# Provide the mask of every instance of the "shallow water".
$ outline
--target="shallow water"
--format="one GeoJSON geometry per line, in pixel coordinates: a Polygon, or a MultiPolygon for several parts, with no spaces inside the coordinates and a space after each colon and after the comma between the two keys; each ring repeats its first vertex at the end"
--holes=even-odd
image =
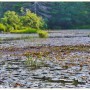
{"type": "MultiPolygon", "coordinates": [[[[68,57],[67,56],[66,60],[57,61],[53,60],[44,60],[43,62],[48,65],[47,66],[43,66],[39,68],[33,69],[31,69],[25,65],[25,57],[22,57],[20,60],[18,57],[12,56],[11,57],[7,59],[6,57],[2,58],[2,59],[0,66],[0,87],[9,88],[7,87],[13,88],[17,87],[24,88],[72,88],[83,87],[90,88],[90,66],[89,62],[88,64],[83,64],[82,68],[80,65],[83,61],[82,58],[83,56],[88,57],[90,57],[90,54],[88,53],[80,53],[81,55],[81,59],[80,57],[78,61],[76,58],[73,58],[73,63],[71,58],[71,60],[67,58],[69,57],[69,58],[77,55],[78,54],[77,52],[72,54],[74,55],[72,56],[71,57],[72,53],[70,53],[68,57]],[[67,68],[64,67],[68,66],[67,67],[67,68]],[[19,84],[21,85],[18,85],[19,84]]],[[[84,59],[86,59],[85,57],[84,59]]]]}
{"type": "MultiPolygon", "coordinates": [[[[44,65],[39,68],[33,69],[25,64],[26,58],[25,56],[14,56],[7,52],[8,53],[3,54],[3,52],[0,52],[0,88],[90,88],[90,53],[86,52],[80,52],[78,52],[76,51],[72,52],[63,56],[64,59],[59,59],[58,61],[55,57],[54,59],[53,53],[52,55],[53,59],[48,60],[47,58],[42,62],[46,65],[44,65]]],[[[34,38],[18,40],[13,40],[2,42],[0,44],[0,48],[11,47],[11,46],[18,47],[32,46],[47,45],[53,46],[70,45],[78,45],[82,44],[86,45],[90,45],[90,37],[88,36],[90,33],[90,31],[88,30],[73,31],[69,30],[68,31],[64,30],[66,31],[54,32],[55,33],[51,32],[50,31],[49,38],[46,39],[34,38]]],[[[30,36],[34,36],[38,37],[38,35],[30,34],[0,34],[0,38],[13,38],[30,36]]]]}
{"type": "Polygon", "coordinates": [[[81,44],[86,45],[90,45],[90,30],[85,30],[87,31],[83,30],[79,30],[81,31],[75,30],[67,30],[63,31],[59,31],[57,34],[57,32],[53,33],[54,32],[49,33],[49,38],[43,39],[38,38],[38,35],[36,34],[12,34],[14,35],[10,34],[0,34],[0,38],[12,38],[10,39],[15,38],[13,39],[18,38],[23,38],[23,39],[8,41],[3,42],[3,40],[0,44],[0,47],[4,47],[2,46],[6,47],[13,46],[20,47],[24,47],[29,45],[30,46],[34,46],[47,45],[54,46],[69,45],[77,45],[81,44]],[[32,37],[28,39],[24,39],[24,37],[32,37]]]}

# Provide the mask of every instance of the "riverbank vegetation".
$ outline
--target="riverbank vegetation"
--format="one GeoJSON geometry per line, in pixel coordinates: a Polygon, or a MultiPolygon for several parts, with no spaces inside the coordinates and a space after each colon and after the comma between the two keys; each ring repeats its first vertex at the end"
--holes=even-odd
{"type": "MultiPolygon", "coordinates": [[[[34,28],[41,29],[54,29],[52,30],[59,29],[57,30],[64,29],[90,29],[90,21],[89,17],[90,13],[90,2],[0,2],[0,18],[3,18],[4,20],[5,27],[6,25],[9,31],[10,28],[10,30],[13,29],[17,29],[15,30],[21,29],[21,26],[26,27],[34,28]],[[9,25],[10,24],[12,25],[9,25]]],[[[1,19],[0,21],[2,21],[1,19]]]]}
{"type": "Polygon", "coordinates": [[[29,10],[25,11],[27,12],[21,11],[26,14],[24,15],[20,15],[22,16],[18,15],[15,11],[9,11],[5,12],[4,16],[3,17],[2,19],[1,17],[0,30],[1,32],[5,32],[16,33],[16,34],[21,33],[19,34],[26,33],[38,33],[40,37],[46,37],[44,38],[48,37],[47,32],[42,30],[43,29],[44,29],[45,22],[44,21],[42,18],[33,13],[29,10]],[[40,33],[41,31],[41,35],[40,33]]]}

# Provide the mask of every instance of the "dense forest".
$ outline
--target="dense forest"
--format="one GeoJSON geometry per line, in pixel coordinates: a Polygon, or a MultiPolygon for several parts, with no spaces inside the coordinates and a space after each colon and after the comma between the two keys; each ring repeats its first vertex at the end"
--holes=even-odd
{"type": "MultiPolygon", "coordinates": [[[[33,13],[37,15],[38,16],[43,19],[46,24],[44,24],[44,28],[49,29],[89,29],[90,27],[90,17],[89,19],[90,13],[90,2],[0,2],[0,18],[2,18],[0,19],[5,18],[5,12],[9,11],[13,11],[17,13],[20,16],[26,15],[25,14],[28,10],[32,11],[30,12],[33,13]]],[[[18,23],[18,18],[16,19],[18,23]]],[[[3,20],[0,20],[1,21],[3,20]]]]}

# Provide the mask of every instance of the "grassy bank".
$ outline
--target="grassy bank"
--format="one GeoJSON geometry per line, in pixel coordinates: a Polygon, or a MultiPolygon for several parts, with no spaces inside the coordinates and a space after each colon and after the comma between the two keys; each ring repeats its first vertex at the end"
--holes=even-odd
{"type": "Polygon", "coordinates": [[[37,33],[37,29],[29,28],[25,28],[27,29],[15,30],[11,30],[10,33],[22,34],[31,33],[37,33]]]}
{"type": "Polygon", "coordinates": [[[26,28],[28,29],[16,30],[11,30],[10,33],[21,34],[26,34],[37,33],[38,34],[40,38],[47,38],[48,36],[48,32],[47,31],[35,29],[31,28],[26,28]]]}

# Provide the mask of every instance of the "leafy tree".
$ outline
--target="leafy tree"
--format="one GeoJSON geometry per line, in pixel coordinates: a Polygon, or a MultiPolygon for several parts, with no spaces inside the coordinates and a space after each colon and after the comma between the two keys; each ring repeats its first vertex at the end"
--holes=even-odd
{"type": "Polygon", "coordinates": [[[61,29],[59,28],[63,29],[78,28],[78,26],[87,25],[88,24],[89,26],[90,22],[89,15],[90,14],[88,9],[86,7],[84,2],[66,2],[68,3],[64,2],[55,2],[52,4],[52,8],[51,12],[52,18],[51,17],[48,23],[49,24],[49,28],[54,29],[61,29]]]}
{"type": "Polygon", "coordinates": [[[0,24],[0,32],[3,31],[5,31],[5,27],[1,22],[0,24]]]}
{"type": "Polygon", "coordinates": [[[32,12],[38,15],[39,16],[41,16],[47,24],[49,29],[61,29],[59,28],[64,29],[77,28],[81,26],[88,25],[89,27],[90,23],[90,17],[89,19],[90,13],[90,2],[0,2],[0,17],[3,17],[5,12],[9,10],[11,11],[15,11],[18,15],[22,16],[26,15],[26,10],[28,9],[32,12]],[[21,10],[25,12],[23,12],[19,11],[21,10]]]}
{"type": "Polygon", "coordinates": [[[10,29],[19,29],[21,25],[20,19],[18,15],[17,16],[16,12],[12,11],[9,11],[5,12],[5,13],[3,18],[1,18],[1,22],[8,27],[13,27],[10,29]]]}
{"type": "Polygon", "coordinates": [[[26,14],[23,16],[21,16],[21,22],[22,22],[24,27],[29,27],[38,29],[43,27],[44,23],[45,24],[43,19],[30,11],[28,8],[26,11],[26,14]]]}

